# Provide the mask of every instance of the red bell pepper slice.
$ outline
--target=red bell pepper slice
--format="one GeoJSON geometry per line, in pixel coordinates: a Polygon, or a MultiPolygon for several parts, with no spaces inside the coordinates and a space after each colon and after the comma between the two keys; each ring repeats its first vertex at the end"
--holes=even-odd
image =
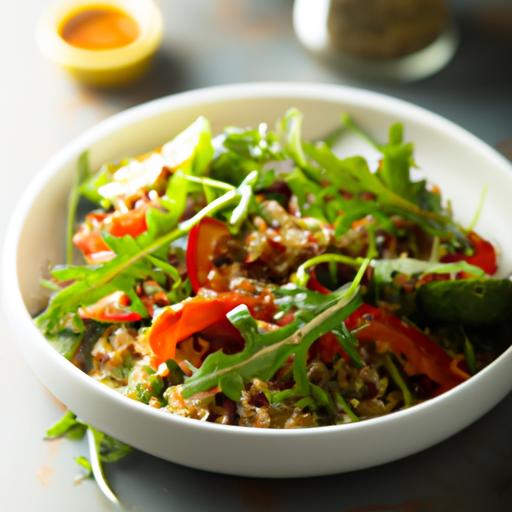
{"type": "Polygon", "coordinates": [[[186,257],[187,273],[191,283],[193,291],[197,293],[198,290],[208,282],[208,275],[213,266],[212,257],[216,246],[222,238],[230,236],[227,226],[222,222],[210,217],[205,217],[191,229],[188,239],[186,257]]]}
{"type": "Polygon", "coordinates": [[[485,271],[488,275],[492,275],[496,273],[497,269],[497,259],[496,252],[492,244],[474,232],[470,232],[468,235],[468,239],[473,247],[474,252],[470,257],[460,253],[448,254],[441,258],[441,261],[446,263],[464,261],[480,268],[485,271]]]}
{"type": "Polygon", "coordinates": [[[320,337],[311,347],[309,353],[311,357],[319,357],[321,361],[327,364],[332,363],[336,355],[339,355],[345,362],[349,362],[350,358],[346,352],[343,349],[335,335],[333,333],[329,332],[320,337]]]}
{"type": "Polygon", "coordinates": [[[436,343],[416,328],[406,323],[399,318],[379,308],[363,304],[347,319],[346,324],[351,331],[359,327],[361,328],[354,333],[360,342],[375,341],[389,346],[390,350],[396,354],[405,358],[406,362],[404,369],[408,375],[424,374],[440,385],[439,393],[449,390],[464,380],[453,372],[451,367],[453,359],[436,343]]]}
{"type": "Polygon", "coordinates": [[[104,297],[94,304],[80,308],[79,315],[82,319],[89,319],[101,322],[113,323],[126,322],[133,322],[141,320],[142,316],[138,313],[132,311],[128,308],[130,301],[128,297],[125,293],[118,291],[104,297]]]}
{"type": "Polygon", "coordinates": [[[329,294],[333,292],[322,284],[320,282],[317,278],[315,269],[311,269],[308,282],[307,281],[307,286],[309,289],[325,295],[325,294],[329,294]]]}
{"type": "Polygon", "coordinates": [[[210,329],[215,328],[218,336],[221,331],[227,330],[230,334],[235,330],[226,318],[226,314],[240,304],[246,304],[254,318],[265,320],[270,320],[275,310],[273,302],[264,302],[261,297],[256,297],[233,292],[224,292],[210,298],[198,296],[176,305],[165,308],[162,312],[154,321],[149,333],[149,343],[159,363],[175,357],[177,345],[194,334],[210,329]]]}

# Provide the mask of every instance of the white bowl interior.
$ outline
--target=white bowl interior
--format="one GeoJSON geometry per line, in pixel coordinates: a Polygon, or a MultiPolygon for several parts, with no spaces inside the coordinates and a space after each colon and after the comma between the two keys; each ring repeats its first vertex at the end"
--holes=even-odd
{"type": "MultiPolygon", "coordinates": [[[[436,116],[410,105],[375,94],[337,87],[280,84],[269,85],[235,86],[195,92],[159,100],[117,116],[93,129],[69,146],[41,172],[27,193],[13,221],[10,236],[15,247],[8,249],[5,277],[19,288],[21,301],[9,299],[7,306],[20,321],[25,354],[42,380],[68,405],[97,426],[146,451],[187,465],[224,472],[260,476],[302,476],[354,469],[391,460],[421,449],[450,435],[471,422],[497,402],[512,386],[506,367],[512,360],[510,350],[482,374],[447,395],[407,411],[350,427],[329,427],[301,433],[255,432],[233,427],[224,428],[172,417],[131,402],[87,378],[63,359],[52,354],[45,341],[30,324],[27,313],[36,314],[45,304],[48,295],[37,283],[49,266],[63,261],[64,225],[67,197],[75,172],[76,159],[82,150],[89,149],[93,168],[105,162],[144,152],[170,139],[199,115],[205,115],[212,123],[214,133],[228,125],[247,126],[265,122],[271,126],[290,107],[298,107],[304,114],[304,135],[308,138],[322,137],[338,125],[340,113],[348,112],[366,129],[381,140],[385,139],[389,125],[396,120],[405,123],[407,139],[415,142],[417,162],[429,180],[441,186],[444,197],[452,199],[457,218],[463,225],[471,222],[484,186],[488,188],[488,196],[476,230],[497,243],[502,252],[501,261],[502,274],[512,269],[512,238],[508,236],[508,224],[512,216],[512,203],[509,198],[512,182],[508,164],[485,145],[469,134],[436,116]],[[299,462],[286,456],[286,451],[306,439],[311,460],[299,462]],[[161,449],[165,432],[181,435],[185,443],[173,443],[161,449]],[[458,417],[439,421],[447,407],[458,407],[458,417]],[[413,425],[425,425],[429,431],[410,435],[413,425]],[[343,440],[343,452],[329,444],[343,440]],[[197,449],[197,443],[208,443],[208,449],[197,449]],[[276,455],[267,463],[270,446],[276,455]],[[36,362],[32,348],[36,347],[40,359],[36,362]],[[360,443],[358,449],[350,447],[356,439],[360,443]],[[398,438],[401,445],[397,448],[391,447],[398,438]],[[152,432],[150,440],[141,431],[152,432]],[[219,448],[210,447],[214,438],[219,448]],[[467,402],[472,392],[472,404],[467,402]]],[[[362,141],[348,134],[338,147],[343,156],[362,152],[374,163],[377,155],[362,141]]]]}

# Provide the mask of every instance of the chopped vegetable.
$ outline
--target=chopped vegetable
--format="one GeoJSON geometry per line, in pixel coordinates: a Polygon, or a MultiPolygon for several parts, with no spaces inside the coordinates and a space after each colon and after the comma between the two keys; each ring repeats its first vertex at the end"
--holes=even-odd
{"type": "Polygon", "coordinates": [[[452,359],[441,347],[416,328],[407,324],[399,318],[380,309],[364,304],[347,320],[347,327],[352,330],[357,329],[356,336],[360,342],[374,341],[381,345],[384,349],[388,348],[398,357],[405,358],[404,371],[410,375],[424,374],[441,386],[440,392],[445,392],[461,382],[450,370],[450,366],[452,359]]]}
{"type": "Polygon", "coordinates": [[[208,274],[214,265],[215,249],[219,241],[230,236],[227,226],[222,222],[210,217],[206,217],[195,226],[191,230],[188,237],[187,254],[187,273],[191,283],[193,291],[197,293],[198,290],[208,282],[208,274]]]}
{"type": "Polygon", "coordinates": [[[154,353],[161,362],[174,358],[177,345],[194,334],[199,333],[210,327],[217,327],[217,336],[221,328],[227,335],[232,337],[238,334],[231,328],[226,316],[230,311],[242,304],[247,305],[256,317],[262,319],[271,319],[273,308],[270,296],[255,297],[233,292],[224,292],[211,297],[204,297],[197,296],[176,306],[170,306],[161,312],[154,322],[149,332],[149,342],[154,353]]]}
{"type": "Polygon", "coordinates": [[[417,300],[420,311],[423,317],[432,322],[449,322],[467,325],[490,325],[499,323],[510,319],[512,308],[512,281],[505,279],[498,279],[480,278],[454,281],[437,281],[426,284],[418,290],[417,300]]]}

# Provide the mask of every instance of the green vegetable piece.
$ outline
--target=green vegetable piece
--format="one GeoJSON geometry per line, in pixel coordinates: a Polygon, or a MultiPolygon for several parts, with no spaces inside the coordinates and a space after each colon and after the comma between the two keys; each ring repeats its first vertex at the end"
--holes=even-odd
{"type": "Polygon", "coordinates": [[[465,325],[492,325],[510,319],[512,308],[512,282],[507,279],[489,279],[482,278],[451,281],[439,281],[429,283],[419,288],[416,301],[420,313],[428,320],[436,322],[461,323],[465,325]]]}
{"type": "Polygon", "coordinates": [[[89,446],[90,464],[91,470],[97,484],[106,499],[117,509],[122,509],[121,504],[117,497],[112,490],[106,478],[103,467],[102,446],[105,438],[105,434],[89,426],[87,433],[87,437],[89,446]]]}
{"type": "Polygon", "coordinates": [[[432,262],[410,258],[397,258],[395,259],[385,259],[375,260],[371,263],[374,268],[374,279],[379,283],[391,282],[395,272],[408,275],[408,276],[428,274],[448,274],[464,272],[480,278],[485,276],[485,272],[480,268],[463,261],[451,263],[444,263],[432,262]]]}
{"type": "Polygon", "coordinates": [[[116,462],[130,454],[132,452],[132,448],[128,445],[102,432],[96,430],[89,426],[89,428],[93,431],[96,442],[97,443],[98,451],[101,461],[105,463],[112,463],[116,462]]]}
{"type": "Polygon", "coordinates": [[[470,373],[472,375],[476,374],[477,370],[477,365],[475,351],[473,345],[468,337],[464,334],[464,357],[470,373]]]}
{"type": "Polygon", "coordinates": [[[170,372],[168,376],[167,375],[167,380],[171,386],[182,384],[184,380],[184,375],[185,375],[183,371],[174,359],[170,359],[166,361],[166,365],[170,372]]]}
{"type": "Polygon", "coordinates": [[[323,389],[319,386],[311,383],[311,392],[313,397],[315,401],[319,406],[329,408],[327,409],[332,409],[333,406],[332,401],[328,393],[323,389]]]}
{"type": "Polygon", "coordinates": [[[242,377],[236,373],[228,374],[220,378],[219,382],[219,386],[222,392],[229,398],[234,401],[238,401],[241,395],[244,385],[242,377]]]}
{"type": "Polygon", "coordinates": [[[75,414],[70,411],[66,411],[62,418],[59,420],[46,431],[45,439],[55,439],[63,437],[66,437],[71,440],[79,440],[83,438],[87,429],[87,425],[86,425],[77,419],[75,414]]]}
{"type": "MultiPolygon", "coordinates": [[[[83,332],[75,332],[69,328],[65,328],[57,333],[47,333],[46,338],[53,347],[58,352],[67,359],[70,360],[73,358],[81,343],[83,338],[83,332]]],[[[79,322],[79,317],[76,318],[79,322]]]]}
{"type": "Polygon", "coordinates": [[[348,416],[351,422],[356,422],[361,420],[353,411],[351,407],[344,397],[337,391],[334,393],[335,397],[336,405],[348,416]]]}
{"type": "Polygon", "coordinates": [[[396,366],[392,358],[389,353],[385,355],[384,362],[385,367],[388,373],[394,382],[401,391],[403,396],[404,404],[404,408],[407,408],[413,405],[413,398],[411,392],[408,387],[402,375],[399,370],[396,366]]]}
{"type": "Polygon", "coordinates": [[[80,195],[92,202],[98,204],[107,209],[110,205],[110,201],[102,197],[99,192],[99,189],[110,182],[114,174],[123,164],[104,164],[97,172],[90,174],[86,180],[80,185],[80,195]]]}
{"type": "Polygon", "coordinates": [[[88,458],[84,456],[80,455],[76,457],[75,456],[74,460],[77,464],[85,470],[85,474],[79,476],[80,480],[93,477],[92,468],[91,464],[88,458]]]}
{"type": "Polygon", "coordinates": [[[364,364],[360,355],[358,351],[359,344],[357,338],[349,331],[343,322],[340,327],[333,329],[333,333],[343,349],[353,361],[356,367],[362,368],[364,364]]]}
{"type": "Polygon", "coordinates": [[[297,268],[295,279],[297,285],[305,287],[309,279],[309,275],[305,272],[309,268],[314,267],[322,263],[338,263],[351,266],[358,267],[366,261],[364,258],[354,258],[340,254],[335,254],[326,253],[312,258],[306,261],[297,268]]]}

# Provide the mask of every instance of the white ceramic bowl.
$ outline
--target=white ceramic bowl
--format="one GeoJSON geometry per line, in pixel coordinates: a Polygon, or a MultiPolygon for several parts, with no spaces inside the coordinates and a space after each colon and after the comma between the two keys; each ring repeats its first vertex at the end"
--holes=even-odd
{"type": "MultiPolygon", "coordinates": [[[[418,406],[383,417],[355,424],[289,431],[254,429],[213,424],[173,416],[124,397],[87,376],[53,350],[33,324],[31,317],[45,304],[45,294],[38,284],[39,277],[50,263],[62,262],[66,197],[74,175],[77,157],[85,149],[90,149],[93,166],[147,150],[167,140],[201,114],[211,119],[215,132],[227,125],[253,125],[263,121],[273,123],[289,106],[299,107],[305,114],[304,130],[307,137],[322,136],[337,125],[340,113],[348,112],[373,133],[385,138],[388,125],[395,120],[405,122],[407,138],[415,142],[417,160],[432,181],[440,184],[445,196],[453,199],[457,217],[464,223],[471,219],[483,187],[489,185],[488,199],[477,230],[499,243],[502,252],[501,265],[504,273],[511,270],[512,239],[509,235],[509,224],[512,217],[512,176],[510,165],[492,149],[462,129],[436,115],[401,101],[373,93],[338,86],[290,84],[255,84],[228,86],[195,91],[164,98],[123,112],[94,127],[65,148],[39,172],[23,197],[12,219],[6,242],[3,276],[4,306],[24,356],[43,384],[84,420],[127,443],[149,453],[187,466],[230,474],[265,477],[294,477],[319,475],[359,469],[387,462],[424,449],[450,436],[471,423],[490,409],[512,388],[512,348],[475,377],[447,393],[418,406]]],[[[344,153],[363,152],[373,159],[375,155],[360,141],[348,137],[341,146],[344,153]]]]}

